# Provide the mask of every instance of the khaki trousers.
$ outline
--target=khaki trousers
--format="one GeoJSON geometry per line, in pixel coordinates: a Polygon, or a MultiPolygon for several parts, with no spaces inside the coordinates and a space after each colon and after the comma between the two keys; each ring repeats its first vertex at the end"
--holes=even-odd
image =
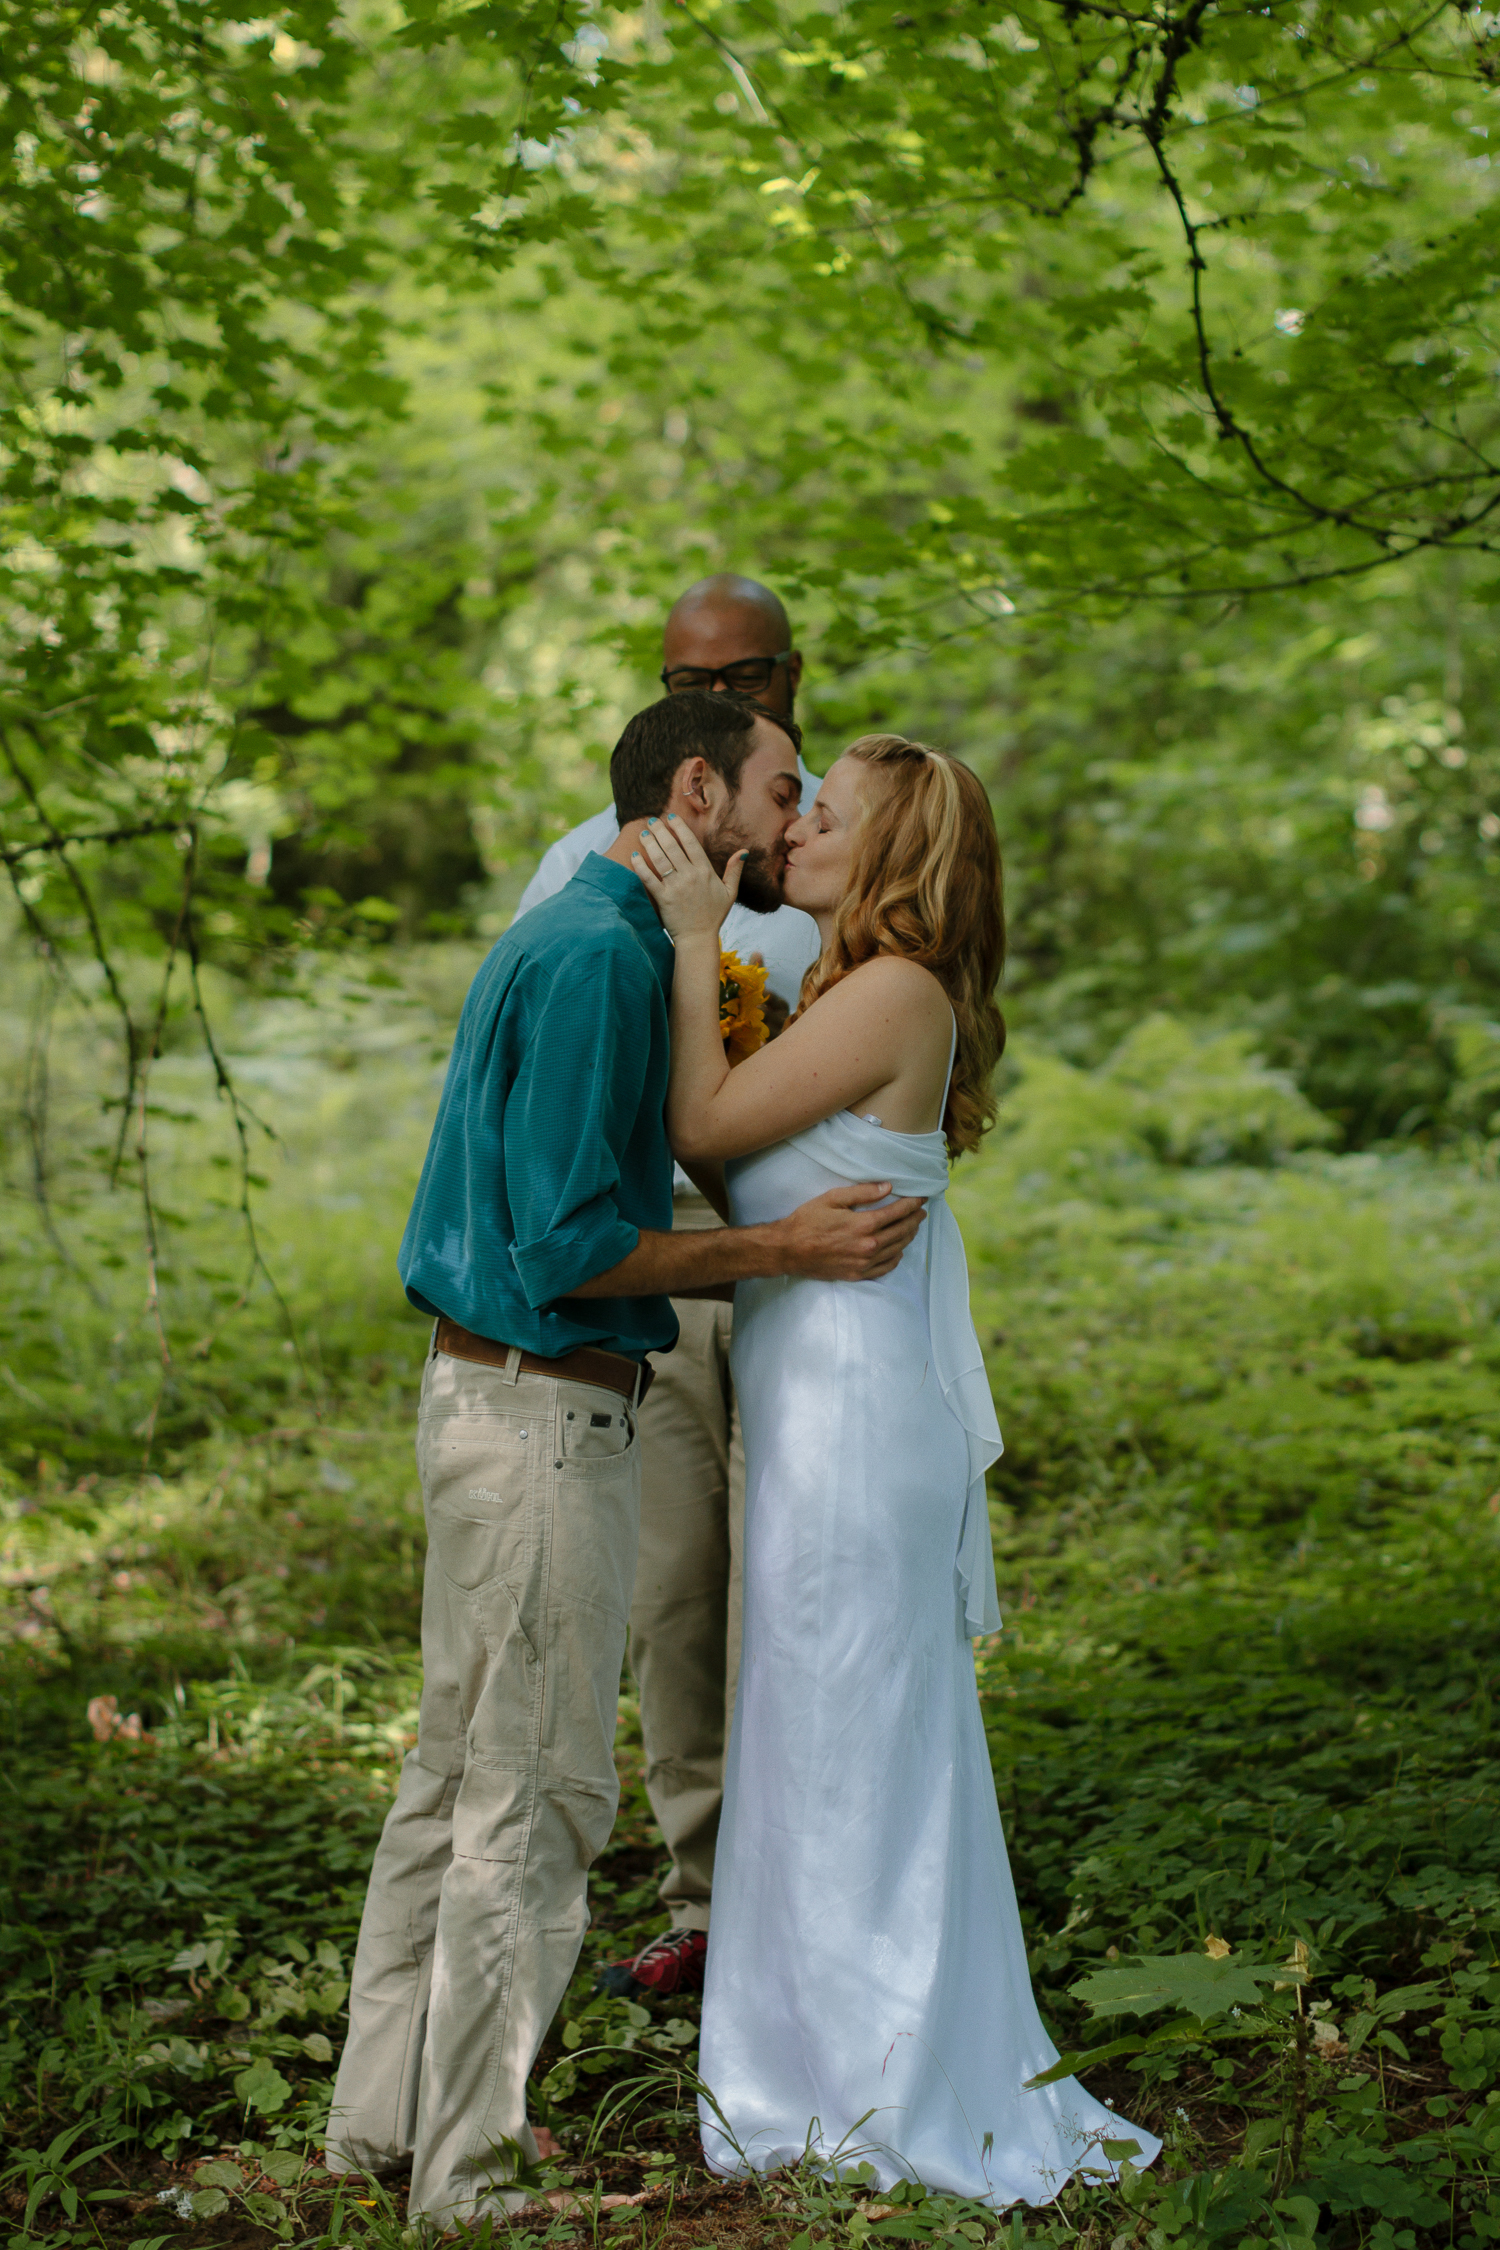
{"type": "MultiPolygon", "coordinates": [[[[672,1859],[660,1895],[674,1926],[707,1930],[722,1787],[724,1749],[738,1671],[740,1630],[740,1545],[744,1504],[744,1464],[729,1368],[733,1308],[709,1301],[673,1300],[682,1332],[675,1351],[654,1359],[655,1381],[641,1411],[642,1500],[640,1556],[630,1622],[630,1659],[639,1687],[648,1797],[672,1859]]],[[[698,1232],[721,1224],[705,1198],[680,1194],[674,1202],[674,1228],[698,1232]]]]}
{"type": "Polygon", "coordinates": [[[386,2170],[411,2157],[410,2214],[440,2223],[521,2205],[525,2195],[499,2186],[513,2171],[512,2142],[529,2161],[537,2154],[524,2106],[527,2075],[574,1970],[587,1923],[586,1872],[608,1839],[619,1799],[612,1744],[640,1522],[640,1453],[633,1410],[610,1390],[429,1354],[416,1439],[428,1533],[422,1624],[424,1676],[417,1746],[407,1758],[371,1873],[352,1979],[349,2040],[339,2070],[326,2148],[331,2171],[386,2170]]]}

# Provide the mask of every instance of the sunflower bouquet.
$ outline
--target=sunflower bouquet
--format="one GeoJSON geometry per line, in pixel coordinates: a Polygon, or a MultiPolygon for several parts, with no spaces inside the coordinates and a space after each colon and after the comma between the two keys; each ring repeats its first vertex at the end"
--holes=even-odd
{"type": "Polygon", "coordinates": [[[727,1059],[731,1066],[745,1059],[765,1043],[769,1033],[765,1014],[767,972],[763,965],[743,963],[733,951],[720,951],[719,1022],[727,1059]]]}

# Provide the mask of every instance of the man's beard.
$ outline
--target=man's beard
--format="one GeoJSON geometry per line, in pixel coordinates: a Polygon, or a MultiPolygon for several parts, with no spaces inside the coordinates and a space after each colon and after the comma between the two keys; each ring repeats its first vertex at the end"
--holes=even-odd
{"type": "Polygon", "coordinates": [[[756,914],[770,914],[784,905],[783,883],[787,848],[780,841],[772,850],[751,846],[727,818],[703,844],[714,870],[722,875],[732,857],[739,851],[749,850],[741,872],[737,902],[756,914]]]}

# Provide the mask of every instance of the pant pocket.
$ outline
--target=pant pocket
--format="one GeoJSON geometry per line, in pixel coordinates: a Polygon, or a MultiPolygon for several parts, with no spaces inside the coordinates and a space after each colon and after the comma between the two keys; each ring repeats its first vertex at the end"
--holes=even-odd
{"type": "Polygon", "coordinates": [[[634,1417],[627,1403],[622,1400],[618,1408],[571,1406],[561,1410],[560,1421],[562,1463],[565,1469],[617,1460],[629,1451],[635,1440],[634,1417]]]}
{"type": "Polygon", "coordinates": [[[564,1455],[553,1481],[550,1579],[554,1601],[585,1605],[623,1623],[628,1615],[638,1558],[640,1527],[640,1453],[633,1427],[626,1432],[626,1443],[612,1455],[574,1460],[564,1455]]]}
{"type": "Polygon", "coordinates": [[[419,1420],[417,1447],[431,1550],[444,1574],[453,1586],[471,1592],[499,1579],[524,1580],[530,1537],[531,1465],[539,1446],[545,1453],[552,1434],[520,1414],[469,1415],[453,1414],[419,1420]]]}

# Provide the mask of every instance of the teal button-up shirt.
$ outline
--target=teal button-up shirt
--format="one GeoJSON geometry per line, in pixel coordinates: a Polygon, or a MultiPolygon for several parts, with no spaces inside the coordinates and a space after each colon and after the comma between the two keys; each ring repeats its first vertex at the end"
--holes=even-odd
{"type": "Polygon", "coordinates": [[[576,1299],[570,1292],[628,1256],[643,1229],[667,1231],[672,1225],[672,1161],[664,1124],[673,949],[643,886],[630,870],[593,853],[560,892],[525,915],[491,950],[468,992],[398,1265],[407,1295],[423,1312],[446,1315],[478,1334],[552,1359],[588,1344],[635,1356],[673,1348],[679,1328],[668,1297],[576,1299]]]}

